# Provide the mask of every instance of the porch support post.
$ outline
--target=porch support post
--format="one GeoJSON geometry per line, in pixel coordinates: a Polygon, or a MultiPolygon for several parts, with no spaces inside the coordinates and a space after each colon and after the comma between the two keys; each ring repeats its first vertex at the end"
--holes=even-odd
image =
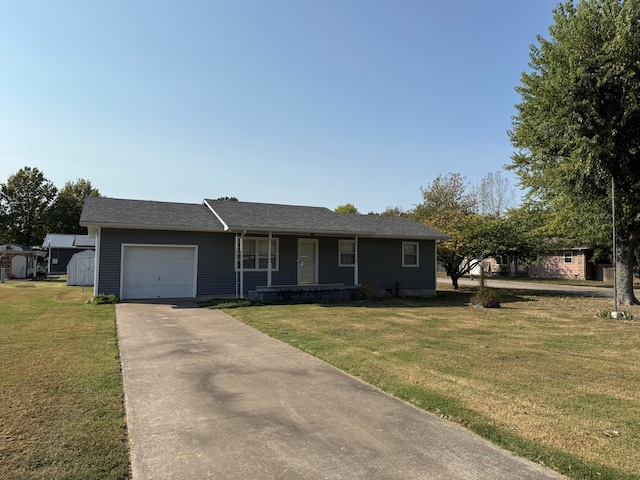
{"type": "Polygon", "coordinates": [[[240,291],[239,294],[239,298],[244,299],[244,277],[243,279],[244,271],[243,263],[244,255],[244,233],[240,235],[240,259],[239,261],[240,265],[239,272],[240,278],[239,287],[240,291]]]}
{"type": "Polygon", "coordinates": [[[358,236],[355,236],[355,255],[354,276],[354,286],[360,285],[359,284],[359,266],[358,251],[359,249],[358,236]]]}
{"type": "Polygon", "coordinates": [[[271,262],[272,254],[272,233],[273,232],[269,231],[268,236],[268,251],[267,274],[267,287],[271,287],[272,283],[272,266],[271,262]]]}
{"type": "Polygon", "coordinates": [[[239,291],[238,287],[239,277],[239,263],[238,265],[239,257],[239,234],[237,233],[235,234],[234,253],[234,261],[235,293],[235,299],[239,298],[239,291]]]}

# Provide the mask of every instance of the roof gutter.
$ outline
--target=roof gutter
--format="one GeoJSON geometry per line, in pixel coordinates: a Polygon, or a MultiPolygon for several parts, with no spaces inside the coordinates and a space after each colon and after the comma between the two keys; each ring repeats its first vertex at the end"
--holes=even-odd
{"type": "MultiPolygon", "coordinates": [[[[173,225],[169,226],[165,225],[153,225],[151,224],[147,225],[139,224],[123,224],[92,222],[82,222],[80,225],[88,228],[90,236],[98,228],[126,229],[147,230],[178,231],[209,232],[221,232],[221,230],[207,227],[196,227],[180,225],[173,225]]],[[[225,225],[225,231],[229,228],[225,225]]]]}
{"type": "Polygon", "coordinates": [[[375,236],[375,232],[349,231],[317,230],[308,231],[297,229],[288,229],[260,228],[261,227],[256,228],[245,226],[230,226],[228,231],[237,232],[267,233],[270,232],[284,234],[297,234],[306,235],[329,236],[341,235],[350,236],[358,235],[365,236],[375,236]]]}
{"type": "Polygon", "coordinates": [[[398,239],[411,239],[434,240],[449,240],[451,237],[447,235],[434,235],[428,236],[405,234],[407,235],[389,234],[382,234],[369,231],[340,231],[324,230],[307,231],[296,229],[282,229],[242,227],[230,226],[228,232],[236,232],[267,233],[271,232],[275,234],[294,234],[320,236],[340,236],[351,237],[355,236],[381,238],[398,239]]]}

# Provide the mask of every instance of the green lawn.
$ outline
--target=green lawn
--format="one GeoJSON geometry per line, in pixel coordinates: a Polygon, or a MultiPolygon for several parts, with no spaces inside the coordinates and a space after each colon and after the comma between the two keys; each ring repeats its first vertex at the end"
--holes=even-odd
{"type": "MultiPolygon", "coordinates": [[[[226,310],[237,318],[291,344],[420,407],[466,426],[496,443],[577,479],[639,479],[640,471],[640,321],[612,321],[597,315],[611,308],[611,300],[539,295],[528,292],[513,292],[499,309],[480,309],[467,306],[471,290],[442,292],[431,301],[395,300],[339,305],[254,306],[226,310]]],[[[0,479],[126,479],[130,477],[114,306],[84,304],[92,292],[49,280],[45,282],[8,282],[0,285],[0,479]]],[[[640,307],[627,309],[640,320],[640,307]]]]}
{"type": "Polygon", "coordinates": [[[81,287],[68,287],[61,281],[11,281],[0,285],[0,479],[126,479],[130,476],[123,401],[123,393],[116,333],[114,306],[84,304],[91,296],[91,288],[83,292],[81,287]]]}
{"type": "MultiPolygon", "coordinates": [[[[418,406],[461,424],[505,448],[577,479],[640,479],[640,321],[611,321],[598,314],[611,309],[611,300],[541,295],[530,292],[511,292],[499,309],[479,309],[468,305],[471,289],[458,292],[446,291],[431,301],[391,300],[341,305],[253,306],[226,310],[234,317],[418,406]]],[[[640,308],[626,309],[640,320],[640,308]]]]}

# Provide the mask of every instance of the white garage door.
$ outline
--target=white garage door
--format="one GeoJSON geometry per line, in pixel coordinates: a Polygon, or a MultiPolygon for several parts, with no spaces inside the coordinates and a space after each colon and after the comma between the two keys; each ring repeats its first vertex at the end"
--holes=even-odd
{"type": "Polygon", "coordinates": [[[197,247],[193,246],[123,246],[122,257],[122,299],[166,298],[185,298],[196,297],[196,267],[197,247]]]}

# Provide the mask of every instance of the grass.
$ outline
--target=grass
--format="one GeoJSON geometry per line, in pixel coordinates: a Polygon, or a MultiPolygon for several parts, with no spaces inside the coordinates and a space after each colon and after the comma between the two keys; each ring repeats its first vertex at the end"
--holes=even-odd
{"type": "Polygon", "coordinates": [[[101,479],[120,480],[130,478],[122,386],[115,323],[115,309],[113,305],[84,304],[91,296],[91,291],[76,287],[68,287],[61,281],[28,282],[12,281],[0,285],[0,415],[0,479],[101,479]]]}
{"type": "MultiPolygon", "coordinates": [[[[613,321],[597,315],[612,308],[608,299],[567,297],[523,291],[506,292],[500,309],[478,309],[467,305],[474,290],[463,288],[460,292],[444,291],[434,300],[389,300],[340,305],[251,306],[227,311],[234,317],[422,408],[461,424],[497,444],[576,479],[640,479],[640,321],[613,321]]],[[[631,307],[633,318],[640,318],[640,307],[631,307]]]]}

